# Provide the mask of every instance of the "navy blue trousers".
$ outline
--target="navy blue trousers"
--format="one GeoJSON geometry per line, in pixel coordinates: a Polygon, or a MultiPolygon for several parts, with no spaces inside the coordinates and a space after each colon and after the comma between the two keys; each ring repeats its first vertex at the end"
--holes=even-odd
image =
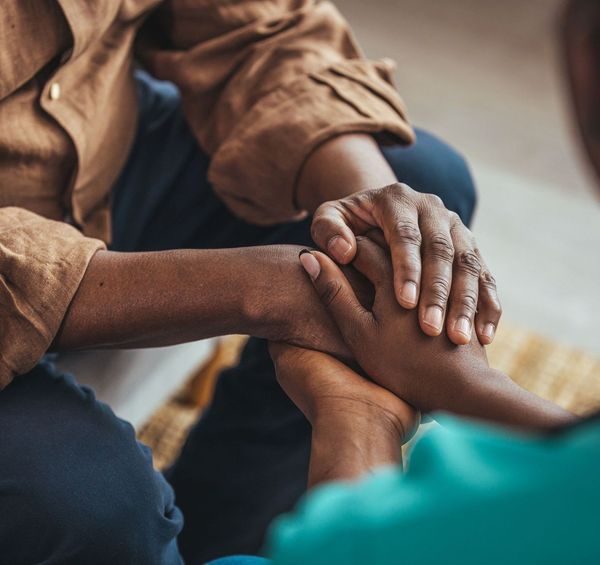
{"type": "MultiPolygon", "coordinates": [[[[306,420],[278,387],[264,340],[250,339],[238,366],[221,374],[212,404],[191,432],[177,462],[164,477],[152,470],[150,451],[136,441],[132,427],[118,418],[70,375],[61,374],[46,360],[29,373],[18,377],[0,396],[0,564],[38,563],[167,564],[185,562],[194,565],[223,555],[259,553],[270,520],[293,506],[305,490],[311,433],[306,420]]],[[[127,163],[113,190],[114,250],[141,251],[180,248],[217,248],[282,243],[310,245],[309,221],[266,227],[253,226],[233,216],[215,195],[206,179],[209,157],[198,148],[183,118],[176,88],[138,73],[140,116],[137,137],[127,163]]],[[[475,189],[464,159],[446,144],[426,132],[417,131],[417,143],[409,148],[391,147],[383,150],[397,177],[419,191],[435,193],[468,224],[475,205],[475,189]]]]}

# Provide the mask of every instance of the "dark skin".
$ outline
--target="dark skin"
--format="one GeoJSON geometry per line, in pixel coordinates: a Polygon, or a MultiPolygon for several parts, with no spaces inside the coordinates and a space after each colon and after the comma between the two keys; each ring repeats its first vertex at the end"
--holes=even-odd
{"type": "Polygon", "coordinates": [[[530,433],[539,433],[572,424],[578,419],[572,414],[520,387],[504,374],[489,367],[483,346],[474,337],[468,345],[456,346],[444,335],[432,338],[419,331],[415,312],[403,309],[397,302],[393,289],[392,265],[388,250],[380,245],[383,238],[375,236],[380,244],[367,237],[357,237],[357,252],[352,265],[373,284],[374,298],[363,291],[358,295],[343,271],[326,255],[317,251],[301,253],[300,259],[315,287],[316,292],[338,325],[341,334],[368,378],[328,354],[279,343],[270,345],[279,383],[312,425],[312,441],[308,485],[312,486],[328,481],[357,479],[378,467],[401,463],[401,446],[409,440],[420,421],[419,410],[442,410],[517,428],[530,433]]]}
{"type": "Polygon", "coordinates": [[[356,136],[341,137],[322,146],[311,157],[303,169],[297,195],[299,206],[314,212],[311,234],[316,244],[339,264],[348,265],[356,255],[356,237],[374,229],[380,229],[391,252],[395,294],[399,304],[408,309],[418,308],[418,322],[425,335],[438,336],[445,330],[450,340],[457,345],[469,343],[474,328],[479,341],[484,344],[491,344],[502,313],[494,280],[481,255],[472,234],[462,223],[457,215],[448,211],[437,196],[418,193],[408,186],[397,181],[371,136],[356,136]],[[364,190],[369,187],[380,187],[370,190],[364,190]]]}
{"type": "MultiPolygon", "coordinates": [[[[298,263],[299,248],[290,245],[228,250],[185,250],[151,253],[119,253],[100,251],[93,257],[53,345],[56,349],[160,346],[229,333],[245,333],[302,346],[277,356],[277,371],[281,384],[314,425],[310,485],[336,478],[354,478],[371,468],[400,461],[400,444],[408,438],[418,421],[418,413],[398,396],[366,380],[329,355],[309,351],[319,349],[349,361],[352,355],[298,263]]],[[[479,256],[469,232],[434,198],[420,195],[397,181],[374,141],[366,135],[341,136],[317,149],[306,163],[298,185],[298,204],[315,214],[312,237],[335,257],[336,246],[331,241],[349,240],[351,251],[338,259],[347,264],[356,253],[356,236],[378,225],[387,235],[398,266],[396,288],[402,289],[407,277],[415,283],[415,295],[407,301],[399,291],[396,298],[409,310],[414,309],[420,293],[419,319],[414,313],[412,329],[421,335],[419,324],[426,335],[439,335],[443,327],[427,324],[426,310],[434,305],[444,318],[450,296],[450,312],[446,324],[448,335],[456,344],[470,341],[474,322],[478,339],[485,343],[491,342],[501,313],[492,278],[481,262],[477,268],[464,271],[464,261],[454,260],[453,250],[456,245],[458,258],[479,256]],[[423,278],[418,242],[423,240],[423,278]],[[469,320],[466,328],[455,323],[459,318],[469,320]],[[452,264],[457,266],[451,293],[452,264]],[[433,246],[427,243],[432,237],[439,243],[433,246]],[[371,186],[385,186],[375,190],[363,190],[371,186]],[[475,319],[475,304],[481,311],[475,319]],[[423,237],[418,224],[425,226],[423,237]]],[[[354,287],[366,305],[372,300],[371,292],[355,276],[354,287]]]]}
{"type": "MultiPolygon", "coordinates": [[[[389,263],[384,273],[380,263],[370,264],[368,259],[359,260],[363,269],[369,271],[380,290],[379,305],[365,306],[365,301],[355,301],[343,276],[324,255],[314,252],[314,261],[303,253],[303,261],[320,295],[337,313],[340,326],[351,341],[359,359],[369,367],[378,382],[429,406],[451,408],[460,413],[474,415],[533,431],[571,425],[575,417],[536,397],[519,389],[503,375],[489,368],[483,351],[477,343],[470,343],[468,347],[455,349],[442,336],[429,344],[431,356],[425,356],[411,347],[400,348],[398,343],[406,341],[406,312],[386,312],[386,306],[390,306],[389,263]],[[458,379],[458,389],[465,394],[455,394],[452,390],[456,383],[454,379],[458,379]],[[372,332],[375,325],[377,337],[364,333],[366,327],[372,332]],[[435,389],[446,391],[440,398],[435,389]],[[428,371],[427,366],[433,367],[437,364],[435,371],[428,371]],[[446,373],[446,362],[451,370],[446,373]],[[396,333],[393,327],[403,329],[396,333]]],[[[371,413],[374,406],[379,406],[386,419],[394,412],[395,426],[380,426],[380,441],[369,444],[369,457],[362,457],[353,452],[353,448],[360,449],[361,442],[352,444],[353,427],[329,425],[328,435],[331,439],[326,449],[314,450],[310,469],[327,469],[321,476],[325,480],[348,478],[348,465],[339,457],[330,457],[339,447],[341,455],[348,451],[352,462],[352,478],[371,471],[375,466],[388,463],[395,457],[399,461],[398,445],[405,441],[404,429],[408,429],[416,420],[409,407],[392,402],[392,393],[381,387],[389,396],[374,393],[373,383],[365,380],[348,368],[327,364],[322,355],[305,350],[301,356],[291,347],[289,355],[284,355],[280,347],[273,353],[280,381],[292,399],[301,407],[307,402],[296,388],[287,385],[291,375],[297,374],[300,384],[311,378],[326,390],[322,382],[338,372],[347,378],[353,372],[352,411],[371,413]],[[360,403],[364,400],[362,409],[355,405],[360,403]]],[[[565,60],[577,120],[585,148],[593,168],[600,179],[600,28],[600,2],[593,0],[573,0],[567,4],[562,23],[562,34],[565,60]]],[[[312,419],[314,436],[324,435],[318,419],[312,419]]],[[[321,400],[316,392],[310,403],[327,405],[327,400],[321,400]]],[[[414,347],[422,337],[409,331],[414,347]]],[[[378,253],[369,242],[365,249],[378,253]]],[[[310,479],[315,482],[320,479],[318,474],[310,479]]]]}
{"type": "Polygon", "coordinates": [[[309,348],[320,348],[346,358],[350,356],[336,328],[316,298],[297,261],[299,246],[268,246],[225,250],[181,250],[151,253],[119,253],[106,251],[98,252],[91,262],[55,340],[55,348],[128,347],[152,347],[184,342],[230,333],[243,333],[271,339],[285,340],[309,348]]]}
{"type": "MultiPolygon", "coordinates": [[[[228,250],[189,250],[149,253],[121,253],[100,251],[93,257],[54,342],[54,349],[161,346],[230,333],[243,333],[291,343],[348,358],[349,352],[297,265],[297,250],[292,246],[271,246],[228,250]]],[[[300,176],[297,195],[298,206],[314,213],[313,230],[316,241],[327,250],[332,240],[348,239],[352,249],[341,262],[350,262],[356,247],[354,238],[372,224],[381,226],[389,239],[397,267],[396,281],[414,278],[420,290],[419,322],[425,334],[436,335],[442,332],[442,326],[434,327],[426,322],[426,313],[432,305],[443,321],[448,307],[447,329],[450,339],[456,343],[469,342],[474,319],[479,339],[484,343],[490,342],[501,313],[492,279],[480,261],[473,267],[476,248],[466,229],[433,197],[421,195],[398,182],[371,136],[348,134],[324,143],[309,157],[300,176]],[[411,224],[412,240],[399,238],[397,229],[411,224]],[[423,269],[420,273],[419,240],[423,241],[423,269]],[[470,267],[465,270],[461,258],[469,257],[470,267]],[[475,320],[475,307],[478,303],[480,311],[475,320]]],[[[406,307],[416,306],[404,301],[406,307]]]]}
{"type": "Polygon", "coordinates": [[[484,348],[474,337],[468,345],[456,346],[445,336],[432,338],[416,331],[415,312],[404,310],[395,299],[392,278],[392,264],[387,250],[368,238],[362,237],[357,239],[358,249],[353,266],[369,280],[374,287],[375,295],[372,306],[366,307],[358,299],[349,281],[336,264],[324,254],[316,251],[304,253],[299,257],[311,278],[317,293],[336,322],[347,345],[362,368],[375,382],[421,410],[429,412],[443,410],[462,415],[492,420],[500,423],[533,430],[553,428],[572,421],[572,415],[517,386],[509,377],[489,367],[484,348]]]}
{"type": "Polygon", "coordinates": [[[330,355],[277,343],[270,343],[270,350],[276,370],[278,382],[310,422],[313,429],[308,483],[310,487],[331,480],[351,480],[359,477],[366,471],[384,465],[398,464],[401,460],[401,445],[410,439],[418,427],[420,417],[418,411],[389,391],[367,380],[330,355]]]}

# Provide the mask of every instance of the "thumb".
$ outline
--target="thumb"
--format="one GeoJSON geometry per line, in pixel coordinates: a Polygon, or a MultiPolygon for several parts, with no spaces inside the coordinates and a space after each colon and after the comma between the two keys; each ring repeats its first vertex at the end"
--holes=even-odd
{"type": "Polygon", "coordinates": [[[314,212],[311,228],[311,236],[316,244],[340,264],[347,264],[354,258],[356,251],[356,243],[354,234],[352,230],[348,225],[342,213],[337,207],[335,202],[325,202],[314,212]]]}
{"type": "Polygon", "coordinates": [[[321,301],[334,320],[348,346],[352,349],[370,329],[374,323],[373,315],[361,305],[351,285],[339,267],[326,255],[317,251],[303,250],[300,254],[300,261],[303,267],[310,277],[313,284],[321,301]]]}

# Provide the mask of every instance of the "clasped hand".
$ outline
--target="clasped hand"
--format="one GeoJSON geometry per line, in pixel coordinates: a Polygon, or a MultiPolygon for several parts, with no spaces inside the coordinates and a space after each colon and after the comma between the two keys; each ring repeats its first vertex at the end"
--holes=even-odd
{"type": "MultiPolygon", "coordinates": [[[[365,293],[363,284],[357,293],[344,273],[332,259],[318,251],[304,251],[299,257],[311,279],[319,297],[336,324],[350,351],[364,372],[374,382],[369,382],[354,371],[326,354],[279,345],[272,349],[279,380],[288,394],[313,423],[319,413],[332,413],[336,404],[338,410],[364,414],[373,412],[373,406],[387,418],[391,415],[402,441],[406,441],[418,415],[412,407],[423,411],[452,410],[459,405],[465,392],[488,367],[484,349],[475,336],[465,345],[457,346],[445,335],[431,337],[420,331],[416,311],[406,309],[399,304],[394,289],[392,264],[388,250],[368,237],[359,236],[355,238],[356,249],[352,267],[372,284],[373,294],[365,293]]],[[[382,240],[372,232],[371,237],[382,240]]]]}
{"type": "Polygon", "coordinates": [[[340,264],[348,264],[355,259],[357,251],[356,237],[375,229],[380,230],[390,252],[395,295],[399,304],[408,310],[418,306],[418,322],[424,333],[430,336],[440,335],[445,328],[449,339],[456,344],[465,344],[470,341],[473,327],[481,343],[488,344],[492,342],[501,315],[501,311],[494,279],[480,253],[473,236],[456,213],[448,211],[439,197],[431,194],[422,194],[401,183],[395,183],[384,187],[361,191],[344,198],[323,203],[314,213],[312,225],[312,236],[317,245],[340,264]]]}
{"type": "MultiPolygon", "coordinates": [[[[348,349],[363,371],[386,392],[421,410],[453,409],[464,389],[471,384],[480,368],[488,366],[482,344],[492,343],[501,314],[495,284],[472,235],[455,213],[448,211],[437,196],[418,193],[400,182],[385,187],[359,192],[342,199],[325,202],[315,211],[312,224],[312,238],[325,253],[315,251],[303,253],[300,260],[311,278],[321,300],[335,322],[348,349]],[[358,284],[354,270],[370,282],[374,295],[358,284]]],[[[272,351],[282,386],[310,419],[314,410],[307,410],[309,396],[321,398],[323,389],[343,391],[342,381],[347,383],[348,394],[340,395],[347,405],[349,395],[355,411],[359,385],[368,381],[349,377],[355,372],[339,363],[331,362],[326,354],[307,351],[302,353],[280,346],[272,351]],[[294,386],[290,374],[305,375],[308,366],[314,371],[313,381],[327,383],[322,388],[307,386],[311,381],[300,377],[294,386]],[[333,380],[334,367],[346,380],[333,380]]],[[[405,422],[400,428],[411,429],[411,411],[363,384],[364,404],[384,405],[399,409],[397,420],[405,422]]]]}
{"type": "Polygon", "coordinates": [[[342,336],[357,362],[372,380],[419,409],[426,411],[448,409],[470,384],[479,368],[488,368],[484,349],[474,335],[468,344],[457,346],[445,336],[430,337],[419,331],[415,312],[398,305],[393,288],[392,267],[388,252],[370,238],[358,236],[356,254],[352,265],[373,285],[374,295],[371,305],[360,301],[349,281],[337,265],[326,254],[316,251],[302,253],[300,259],[311,278],[318,295],[337,325],[342,336]]]}

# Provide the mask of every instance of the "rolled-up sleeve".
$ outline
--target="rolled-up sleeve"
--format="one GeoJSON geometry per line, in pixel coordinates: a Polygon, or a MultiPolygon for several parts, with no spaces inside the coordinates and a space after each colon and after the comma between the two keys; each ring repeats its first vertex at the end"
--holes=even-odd
{"type": "Polygon", "coordinates": [[[15,376],[26,372],[32,368],[48,349],[54,338],[91,259],[97,250],[104,248],[104,244],[98,240],[85,237],[74,228],[65,223],[49,220],[21,208],[6,207],[0,209],[0,389],[8,385],[15,376]]]}
{"type": "Polygon", "coordinates": [[[234,213],[253,223],[268,224],[293,219],[302,212],[294,204],[294,191],[299,172],[310,153],[321,143],[343,133],[360,132],[377,134],[383,143],[410,143],[414,139],[403,102],[392,85],[390,63],[368,61],[361,53],[345,20],[331,3],[308,0],[172,0],[162,4],[146,23],[139,36],[139,57],[157,77],[175,82],[181,90],[186,116],[202,147],[212,155],[209,178],[217,192],[234,213]]]}

